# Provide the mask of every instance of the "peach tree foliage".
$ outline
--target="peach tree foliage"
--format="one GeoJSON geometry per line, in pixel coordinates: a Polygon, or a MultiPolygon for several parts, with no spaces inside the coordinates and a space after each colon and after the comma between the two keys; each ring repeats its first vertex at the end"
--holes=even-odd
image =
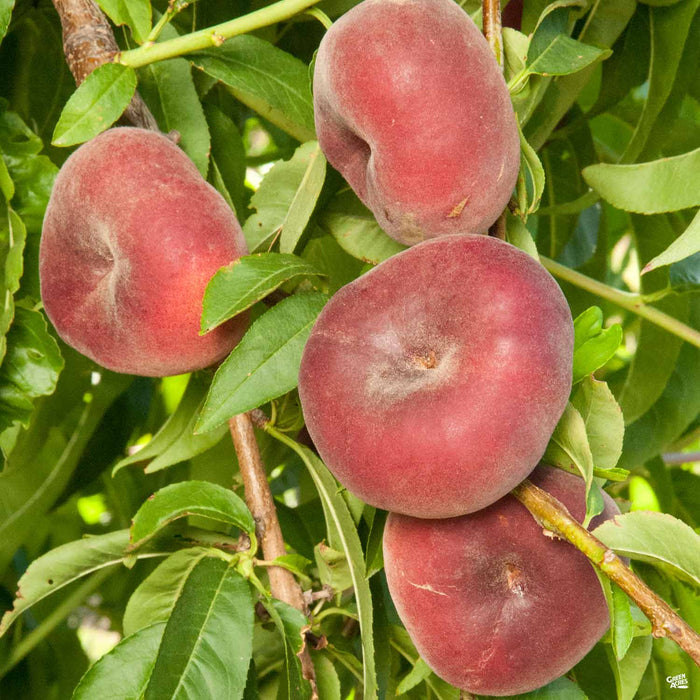
{"type": "MultiPolygon", "coordinates": [[[[161,42],[231,20],[270,3],[201,1],[191,6],[164,3],[100,1],[130,59],[100,68],[77,91],[64,59],[58,14],[49,2],[0,0],[0,276],[5,300],[0,313],[0,599],[5,615],[0,627],[0,698],[99,697],[116,688],[125,697],[310,697],[298,656],[304,628],[311,624],[311,653],[321,698],[375,697],[454,698],[460,696],[420,659],[387,593],[381,545],[386,513],[366,506],[339,485],[307,443],[296,389],[301,354],[313,323],[331,295],[404,247],[386,234],[317,147],[309,71],[325,28],[308,14],[204,49],[149,63],[139,48],[157,26],[161,42]],[[164,132],[178,130],[182,149],[237,213],[252,254],[213,276],[203,301],[203,332],[248,309],[250,329],[219,369],[175,378],[136,378],[103,370],[59,341],[41,309],[37,259],[42,219],[57,170],[72,150],[116,121],[137,87],[164,132]],[[282,562],[307,590],[328,592],[311,603],[312,619],[270,596],[264,568],[255,565],[251,550],[235,551],[240,536],[254,533],[226,420],[260,406],[275,423],[256,433],[289,553],[282,562]]],[[[700,145],[700,18],[697,0],[576,2],[524,1],[521,29],[504,30],[504,70],[522,133],[522,158],[514,208],[506,223],[508,241],[543,261],[559,280],[575,319],[574,384],[567,408],[547,447],[546,460],[585,477],[587,518],[602,510],[601,486],[631,512],[596,531],[607,544],[631,560],[635,572],[698,629],[698,473],[677,453],[699,451],[700,405],[700,259],[698,157],[700,145]]],[[[623,592],[604,583],[613,618],[610,631],[574,669],[531,698],[675,698],[667,679],[684,675],[691,689],[700,687],[698,668],[671,640],[651,638],[649,624],[623,592]]],[[[318,6],[333,20],[355,4],[352,0],[324,0],[318,6]]],[[[443,105],[432,104],[429,119],[440,124],[443,105]]],[[[478,5],[462,1],[465,10],[478,17],[478,5]]]]}

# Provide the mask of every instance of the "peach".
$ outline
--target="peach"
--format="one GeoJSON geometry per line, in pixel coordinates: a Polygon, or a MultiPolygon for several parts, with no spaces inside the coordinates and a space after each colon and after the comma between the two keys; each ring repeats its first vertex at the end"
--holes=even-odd
{"type": "Polygon", "coordinates": [[[517,124],[507,88],[491,49],[470,17],[452,0],[364,0],[336,21],[323,38],[317,54],[314,75],[315,124],[319,142],[329,162],[338,169],[363,202],[372,210],[380,226],[394,239],[409,245],[443,234],[465,232],[484,233],[506,207],[516,181],[521,160],[517,124]]]}
{"type": "Polygon", "coordinates": [[[224,199],[202,177],[187,156],[164,135],[136,128],[113,128],[79,147],[66,161],[56,179],[45,216],[40,249],[41,296],[47,313],[62,340],[104,367],[118,372],[152,376],[179,374],[206,367],[225,357],[241,338],[247,323],[245,316],[235,318],[204,336],[199,335],[202,299],[208,281],[217,269],[248,253],[241,228],[224,199]]]}
{"type": "MultiPolygon", "coordinates": [[[[583,658],[609,627],[609,617],[605,598],[595,572],[585,556],[567,542],[547,537],[529,512],[510,494],[486,509],[457,518],[442,520],[422,520],[390,513],[384,535],[385,570],[390,592],[400,617],[422,657],[440,678],[473,694],[503,696],[529,692],[561,676],[583,658]]],[[[563,502],[575,518],[582,521],[585,511],[585,488],[582,479],[544,465],[533,472],[531,480],[563,502]]],[[[620,511],[606,494],[604,512],[591,522],[591,529],[620,511]]]]}
{"type": "Polygon", "coordinates": [[[557,283],[539,263],[508,243],[486,236],[465,234],[446,236],[421,243],[394,256],[337,292],[325,307],[312,330],[300,363],[299,392],[308,431],[322,458],[340,482],[367,503],[383,509],[426,518],[450,517],[474,511],[493,503],[526,477],[538,463],[569,397],[572,376],[573,324],[568,305],[557,283]]]}

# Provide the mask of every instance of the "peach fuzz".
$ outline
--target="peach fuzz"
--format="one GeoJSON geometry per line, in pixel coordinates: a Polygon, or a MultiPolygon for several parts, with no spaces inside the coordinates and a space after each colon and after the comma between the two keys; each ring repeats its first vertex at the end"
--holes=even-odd
{"type": "Polygon", "coordinates": [[[41,294],[46,312],[62,340],[102,366],[117,372],[151,376],[167,376],[204,368],[224,358],[239,341],[247,325],[247,316],[237,317],[204,336],[199,335],[202,300],[208,281],[219,268],[248,253],[245,240],[235,216],[219,193],[203,179],[190,159],[166,136],[138,128],[112,128],[81,146],[67,159],[56,179],[44,220],[40,251],[41,294]]]}
{"type": "Polygon", "coordinates": [[[338,169],[363,202],[372,210],[380,226],[395,239],[408,245],[443,234],[465,232],[484,233],[506,207],[516,182],[520,161],[520,146],[516,119],[504,79],[491,50],[473,21],[453,0],[364,0],[337,20],[322,39],[316,59],[313,85],[316,129],[320,145],[330,163],[338,169]]]}
{"type": "Polygon", "coordinates": [[[573,350],[573,324],[568,305],[557,283],[540,264],[512,245],[487,236],[465,234],[446,236],[422,243],[392,257],[336,293],[322,311],[310,335],[301,360],[299,392],[308,431],[325,463],[342,484],[366,502],[382,509],[425,518],[453,517],[485,507],[503,496],[531,472],[541,458],[570,394],[573,350]]]}
{"type": "MultiPolygon", "coordinates": [[[[390,513],[384,533],[384,561],[389,590],[400,617],[421,656],[437,675],[457,687],[479,695],[506,696],[529,692],[563,675],[584,657],[609,628],[609,614],[602,588],[590,561],[570,543],[548,537],[526,508],[509,494],[484,510],[454,519],[422,520],[390,513]]],[[[530,480],[559,499],[580,522],[585,514],[585,485],[580,478],[551,467],[537,467],[530,480]]],[[[592,520],[591,529],[620,511],[606,494],[604,512],[592,520]]]]}

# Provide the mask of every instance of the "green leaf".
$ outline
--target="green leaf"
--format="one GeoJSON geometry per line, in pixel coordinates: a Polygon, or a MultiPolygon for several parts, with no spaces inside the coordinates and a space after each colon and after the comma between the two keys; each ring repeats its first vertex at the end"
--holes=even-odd
{"type": "MultiPolygon", "coordinates": [[[[626,468],[633,468],[646,462],[658,454],[685,431],[700,411],[700,350],[688,343],[684,343],[672,372],[660,397],[644,415],[626,427],[624,446],[619,466],[626,468]]],[[[689,325],[700,328],[700,300],[694,298],[690,305],[689,325]]]]}
{"type": "Polygon", "coordinates": [[[305,247],[302,253],[302,257],[313,265],[328,277],[322,281],[323,291],[333,294],[348,283],[360,276],[364,267],[364,263],[348,254],[331,235],[325,234],[312,238],[305,247]]]}
{"type": "Polygon", "coordinates": [[[651,657],[652,647],[652,637],[648,635],[641,637],[635,637],[631,642],[629,649],[622,659],[618,660],[610,647],[606,645],[606,649],[616,682],[618,700],[631,700],[635,697],[645,671],[651,657]]]}
{"type": "Polygon", "coordinates": [[[277,162],[263,179],[258,189],[251,199],[251,206],[257,211],[246,220],[243,228],[250,251],[255,251],[271,245],[273,239],[281,233],[285,236],[285,227],[291,229],[286,235],[283,253],[292,252],[302,233],[316,204],[325,176],[325,160],[316,141],[310,141],[297,148],[291,160],[277,162]]]}
{"type": "Polygon", "coordinates": [[[690,526],[668,514],[649,511],[634,511],[622,515],[618,515],[598,526],[593,532],[602,542],[620,554],[635,560],[643,561],[659,566],[673,576],[696,585],[700,585],[700,536],[690,526]]]}
{"type": "Polygon", "coordinates": [[[271,565],[286,569],[292,573],[306,586],[311,587],[313,581],[306,572],[313,562],[302,555],[292,553],[279,556],[272,560],[271,565]]]}
{"type": "Polygon", "coordinates": [[[352,576],[350,566],[345,553],[334,549],[321,542],[315,546],[314,551],[316,564],[321,582],[325,585],[329,586],[335,591],[339,593],[353,585],[352,576]]]}
{"type": "Polygon", "coordinates": [[[622,659],[626,653],[635,635],[635,627],[632,615],[630,601],[626,594],[613,582],[597,569],[594,569],[597,575],[605,596],[610,616],[610,628],[604,641],[610,641],[614,659],[622,659]]]}
{"type": "MultiPolygon", "coordinates": [[[[139,91],[151,110],[162,132],[177,131],[180,136],[178,144],[195,164],[203,177],[207,176],[209,164],[210,140],[209,130],[203,109],[195,88],[190,64],[184,57],[148,64],[138,71],[138,83],[139,91]]],[[[171,25],[167,25],[160,36],[167,40],[180,36],[171,25]]]]}
{"type": "Polygon", "coordinates": [[[318,201],[326,177],[326,159],[317,142],[315,148],[311,149],[309,154],[308,163],[299,186],[290,205],[285,219],[281,226],[280,249],[281,253],[293,253],[306,227],[318,201]]]}
{"type": "Polygon", "coordinates": [[[252,516],[244,502],[232,491],[216,484],[194,480],[169,485],[159,490],[140,507],[133,519],[131,529],[131,537],[132,547],[136,548],[174,520],[192,515],[198,515],[239,528],[250,534],[254,533],[255,525],[252,516]]]}
{"type": "Polygon", "coordinates": [[[132,635],[149,625],[167,622],[182,592],[184,586],[192,570],[204,557],[212,556],[211,550],[204,547],[194,547],[175,552],[164,560],[136,589],[129,599],[124,614],[122,626],[126,636],[132,635]]]}
{"type": "Polygon", "coordinates": [[[347,561],[354,590],[360,626],[363,655],[363,671],[364,693],[367,698],[374,698],[377,691],[373,631],[372,598],[365,570],[362,548],[352,516],[335,480],[321,460],[309,449],[290,440],[281,434],[274,432],[273,435],[293,448],[303,460],[321,498],[326,519],[330,546],[344,553],[347,561]]]}
{"type": "Polygon", "coordinates": [[[14,196],[15,190],[14,184],[12,180],[7,165],[2,157],[2,153],[0,150],[0,192],[3,196],[6,203],[9,203],[13,196],[14,196]]]}
{"type": "Polygon", "coordinates": [[[568,403],[565,410],[554,431],[543,457],[543,461],[570,471],[576,470],[584,479],[586,486],[586,514],[584,523],[586,527],[590,519],[602,511],[604,506],[603,500],[599,490],[593,481],[593,455],[588,440],[586,425],[580,413],[572,404],[568,403]]]}
{"type": "Polygon", "coordinates": [[[412,669],[405,675],[397,687],[396,694],[400,695],[405,693],[412,689],[420,683],[428,678],[432,671],[422,658],[418,658],[412,669]]]}
{"type": "MultiPolygon", "coordinates": [[[[602,163],[586,167],[583,171],[583,176],[587,183],[607,201],[617,208],[642,214],[653,214],[680,210],[700,205],[700,182],[697,177],[700,167],[700,148],[681,155],[640,164],[610,164],[602,163]]],[[[697,231],[698,224],[694,220],[689,227],[690,233],[688,242],[682,244],[693,249],[693,239],[696,247],[688,255],[700,248],[697,231]]],[[[672,258],[672,262],[684,256],[672,258]]],[[[653,267],[669,263],[662,262],[653,267]]]]}
{"type": "MultiPolygon", "coordinates": [[[[15,188],[15,192],[12,202],[12,208],[21,218],[28,231],[32,233],[41,231],[45,211],[58,169],[46,156],[39,156],[23,154],[17,157],[13,156],[7,158],[8,169],[13,180],[15,188]]],[[[19,132],[9,137],[16,141],[24,141],[28,134],[19,132]]],[[[30,272],[36,273],[29,267],[30,272]]]]}
{"type": "MultiPolygon", "coordinates": [[[[26,228],[22,220],[12,209],[7,207],[5,220],[0,220],[0,289],[4,290],[4,303],[0,315],[0,363],[5,356],[7,344],[5,337],[14,318],[15,313],[14,294],[19,290],[20,280],[24,270],[24,262],[23,258],[26,236],[26,228]]],[[[3,163],[1,156],[0,163],[3,163]]]]}
{"type": "Polygon", "coordinates": [[[14,0],[0,0],[0,44],[8,29],[14,5],[14,0]]]}
{"type": "Polygon", "coordinates": [[[578,411],[584,422],[594,465],[603,469],[611,469],[615,467],[622,452],[624,432],[624,422],[621,410],[606,382],[599,381],[588,375],[580,384],[571,399],[571,403],[578,411]]]}
{"type": "Polygon", "coordinates": [[[114,698],[117,690],[119,700],[141,700],[145,691],[155,664],[157,654],[165,628],[165,623],[156,623],[122,639],[117,645],[98,660],[81,679],[72,696],[72,700],[93,700],[97,697],[102,698],[114,698]]]}
{"type": "Polygon", "coordinates": [[[520,216],[526,218],[528,214],[535,212],[538,208],[544,191],[545,175],[543,166],[537,154],[525,137],[519,126],[519,131],[521,151],[521,163],[516,188],[518,207],[516,213],[520,216]]]}
{"type": "Polygon", "coordinates": [[[366,547],[365,565],[367,578],[371,577],[383,568],[383,533],[388,513],[382,510],[375,510],[371,525],[366,547]]]}
{"type": "Polygon", "coordinates": [[[121,115],[129,104],[135,92],[137,80],[135,71],[129,67],[113,63],[108,63],[99,67],[88,76],[67,102],[56,125],[51,143],[56,146],[69,146],[87,141],[111,126],[121,115]]]}
{"type": "Polygon", "coordinates": [[[294,279],[323,274],[312,265],[295,255],[271,252],[243,256],[227,266],[220,269],[208,284],[203,301],[202,332],[208,332],[227,320],[249,308],[258,301],[264,298],[284,283],[294,279]]]}
{"type": "MultiPolygon", "coordinates": [[[[645,265],[642,271],[642,275],[660,267],[675,263],[695,254],[700,251],[700,212],[697,212],[693,219],[684,232],[666,248],[663,252],[656,256],[645,265]]],[[[700,166],[700,158],[698,163],[700,166]]]]}
{"type": "Polygon", "coordinates": [[[218,170],[221,181],[230,199],[238,220],[243,221],[247,204],[245,183],[246,173],[246,155],[242,137],[234,122],[217,107],[212,104],[206,103],[204,109],[211,137],[211,153],[210,158],[212,166],[218,170]]]}
{"type": "Polygon", "coordinates": [[[614,324],[607,328],[603,328],[603,313],[599,307],[590,307],[574,320],[574,332],[573,383],[575,384],[605,365],[616,353],[622,341],[623,332],[620,324],[614,324]]]}
{"type": "Polygon", "coordinates": [[[577,72],[611,55],[611,51],[579,42],[564,34],[559,34],[552,43],[527,66],[527,72],[542,75],[564,75],[577,72]]]}
{"type": "Polygon", "coordinates": [[[33,561],[19,580],[17,596],[12,610],[6,612],[0,625],[0,637],[4,634],[17,617],[35,604],[69,584],[100,569],[122,563],[126,557],[150,558],[164,556],[173,549],[172,543],[153,542],[135,554],[129,551],[129,531],[125,529],[103,535],[89,537],[61,545],[44,554],[33,561]]]}
{"type": "Polygon", "coordinates": [[[308,67],[298,59],[267,42],[251,35],[243,35],[229,39],[222,46],[193,54],[189,57],[195,65],[226,85],[237,99],[301,142],[315,138],[315,133],[308,67]]]}
{"type": "Polygon", "coordinates": [[[510,89],[517,93],[523,88],[530,74],[537,74],[545,76],[565,75],[581,71],[608,57],[611,53],[610,49],[601,48],[572,39],[568,34],[570,30],[570,5],[576,5],[580,3],[567,3],[562,6],[556,3],[546,8],[531,38],[524,67],[509,83],[510,89]]]}
{"type": "Polygon", "coordinates": [[[28,430],[20,432],[15,446],[9,454],[5,468],[0,474],[0,571],[5,568],[18,546],[35,530],[37,523],[62,493],[105,412],[119,394],[133,381],[133,377],[103,371],[96,386],[92,383],[95,364],[80,356],[68,353],[66,367],[60,375],[57,388],[53,395],[38,402],[28,430]]]}
{"type": "Polygon", "coordinates": [[[603,312],[598,306],[591,306],[574,319],[574,351],[581,347],[585,342],[599,334],[602,330],[603,326],[603,312]]]}
{"type": "Polygon", "coordinates": [[[5,355],[0,366],[0,431],[18,423],[27,428],[34,409],[34,399],[52,394],[56,387],[59,375],[64,365],[58,345],[48,331],[46,320],[41,312],[31,310],[18,306],[15,311],[15,318],[6,337],[7,346],[5,355]]]}
{"type": "Polygon", "coordinates": [[[324,698],[324,700],[342,700],[341,687],[339,678],[332,661],[326,656],[322,654],[317,654],[313,656],[313,661],[316,673],[316,678],[319,694],[319,698],[324,698]]]}
{"type": "Polygon", "coordinates": [[[304,632],[309,626],[309,620],[299,611],[282,601],[265,596],[262,602],[276,626],[283,640],[285,655],[285,666],[284,681],[286,694],[281,693],[278,697],[285,697],[289,700],[308,700],[312,693],[310,683],[303,678],[301,664],[298,655],[305,643],[304,632]]]}
{"type": "Polygon", "coordinates": [[[256,407],[293,389],[297,384],[299,367],[303,350],[316,318],[327,301],[326,295],[314,292],[294,295],[285,299],[260,317],[253,323],[241,341],[216,373],[196,427],[197,433],[210,430],[233,416],[256,407]]]}
{"type": "Polygon", "coordinates": [[[348,189],[341,192],[334,197],[319,215],[318,225],[333,237],[345,251],[354,257],[372,264],[376,264],[407,248],[388,236],[378,225],[372,213],[362,204],[353,191],[348,189]]]}
{"type": "Polygon", "coordinates": [[[543,687],[528,693],[511,696],[511,700],[587,700],[586,694],[572,681],[564,677],[562,677],[550,683],[543,687]]]}
{"type": "Polygon", "coordinates": [[[530,232],[520,218],[509,214],[506,220],[506,227],[507,241],[516,247],[522,250],[539,262],[539,256],[536,245],[530,232]]]}
{"type": "Polygon", "coordinates": [[[623,162],[634,162],[642,151],[655,124],[672,90],[675,77],[678,71],[691,22],[700,3],[700,0],[684,0],[668,7],[649,7],[651,38],[651,62],[648,77],[648,89],[646,103],[634,133],[622,157],[623,162]]]}
{"type": "Polygon", "coordinates": [[[242,699],[252,652],[252,643],[254,620],[253,599],[248,582],[237,573],[232,565],[221,559],[208,557],[199,561],[190,573],[165,628],[154,668],[143,700],[185,700],[199,695],[204,687],[211,698],[242,699]]]}
{"type": "Polygon", "coordinates": [[[206,395],[209,385],[198,372],[190,376],[185,392],[175,411],[150,441],[138,451],[118,462],[113,469],[113,475],[126,466],[146,462],[145,473],[152,473],[192,458],[208,450],[220,441],[226,431],[225,427],[200,435],[194,433],[194,427],[199,413],[199,409],[206,395]]]}
{"type": "MultiPolygon", "coordinates": [[[[682,343],[681,339],[649,321],[642,320],[637,341],[637,348],[624,384],[617,396],[627,423],[631,423],[646,413],[660,397],[666,386],[677,362],[682,343]]],[[[642,263],[664,247],[675,236],[667,216],[650,217],[633,215],[632,223],[637,243],[637,252],[642,263]]],[[[678,295],[669,295],[656,303],[657,308],[682,321],[687,321],[689,298],[678,295]]],[[[642,292],[648,294],[664,289],[667,283],[664,272],[646,275],[642,280],[642,292]]]]}
{"type": "MultiPolygon", "coordinates": [[[[582,90],[588,85],[596,69],[595,65],[568,76],[560,76],[552,79],[546,92],[526,124],[526,135],[535,150],[539,150],[544,144],[563,117],[569,110],[582,90]]],[[[607,0],[592,4],[578,38],[587,44],[610,48],[623,31],[637,8],[636,0],[607,0]]]]}
{"type": "Polygon", "coordinates": [[[590,337],[574,351],[573,366],[573,383],[575,384],[605,365],[615,354],[620,346],[623,336],[622,327],[618,324],[614,324],[607,329],[603,329],[597,334],[590,337]]]}
{"type": "Polygon", "coordinates": [[[147,38],[151,28],[151,5],[149,0],[95,0],[99,6],[116,25],[127,25],[131,29],[133,36],[137,43],[142,44],[147,38]]]}

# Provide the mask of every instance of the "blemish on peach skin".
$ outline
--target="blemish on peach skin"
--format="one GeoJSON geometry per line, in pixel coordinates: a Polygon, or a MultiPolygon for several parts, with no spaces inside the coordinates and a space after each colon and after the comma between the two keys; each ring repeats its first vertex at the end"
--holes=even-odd
{"type": "Polygon", "coordinates": [[[467,196],[462,200],[452,209],[447,218],[455,218],[460,216],[465,207],[467,203],[469,198],[467,196]]]}

